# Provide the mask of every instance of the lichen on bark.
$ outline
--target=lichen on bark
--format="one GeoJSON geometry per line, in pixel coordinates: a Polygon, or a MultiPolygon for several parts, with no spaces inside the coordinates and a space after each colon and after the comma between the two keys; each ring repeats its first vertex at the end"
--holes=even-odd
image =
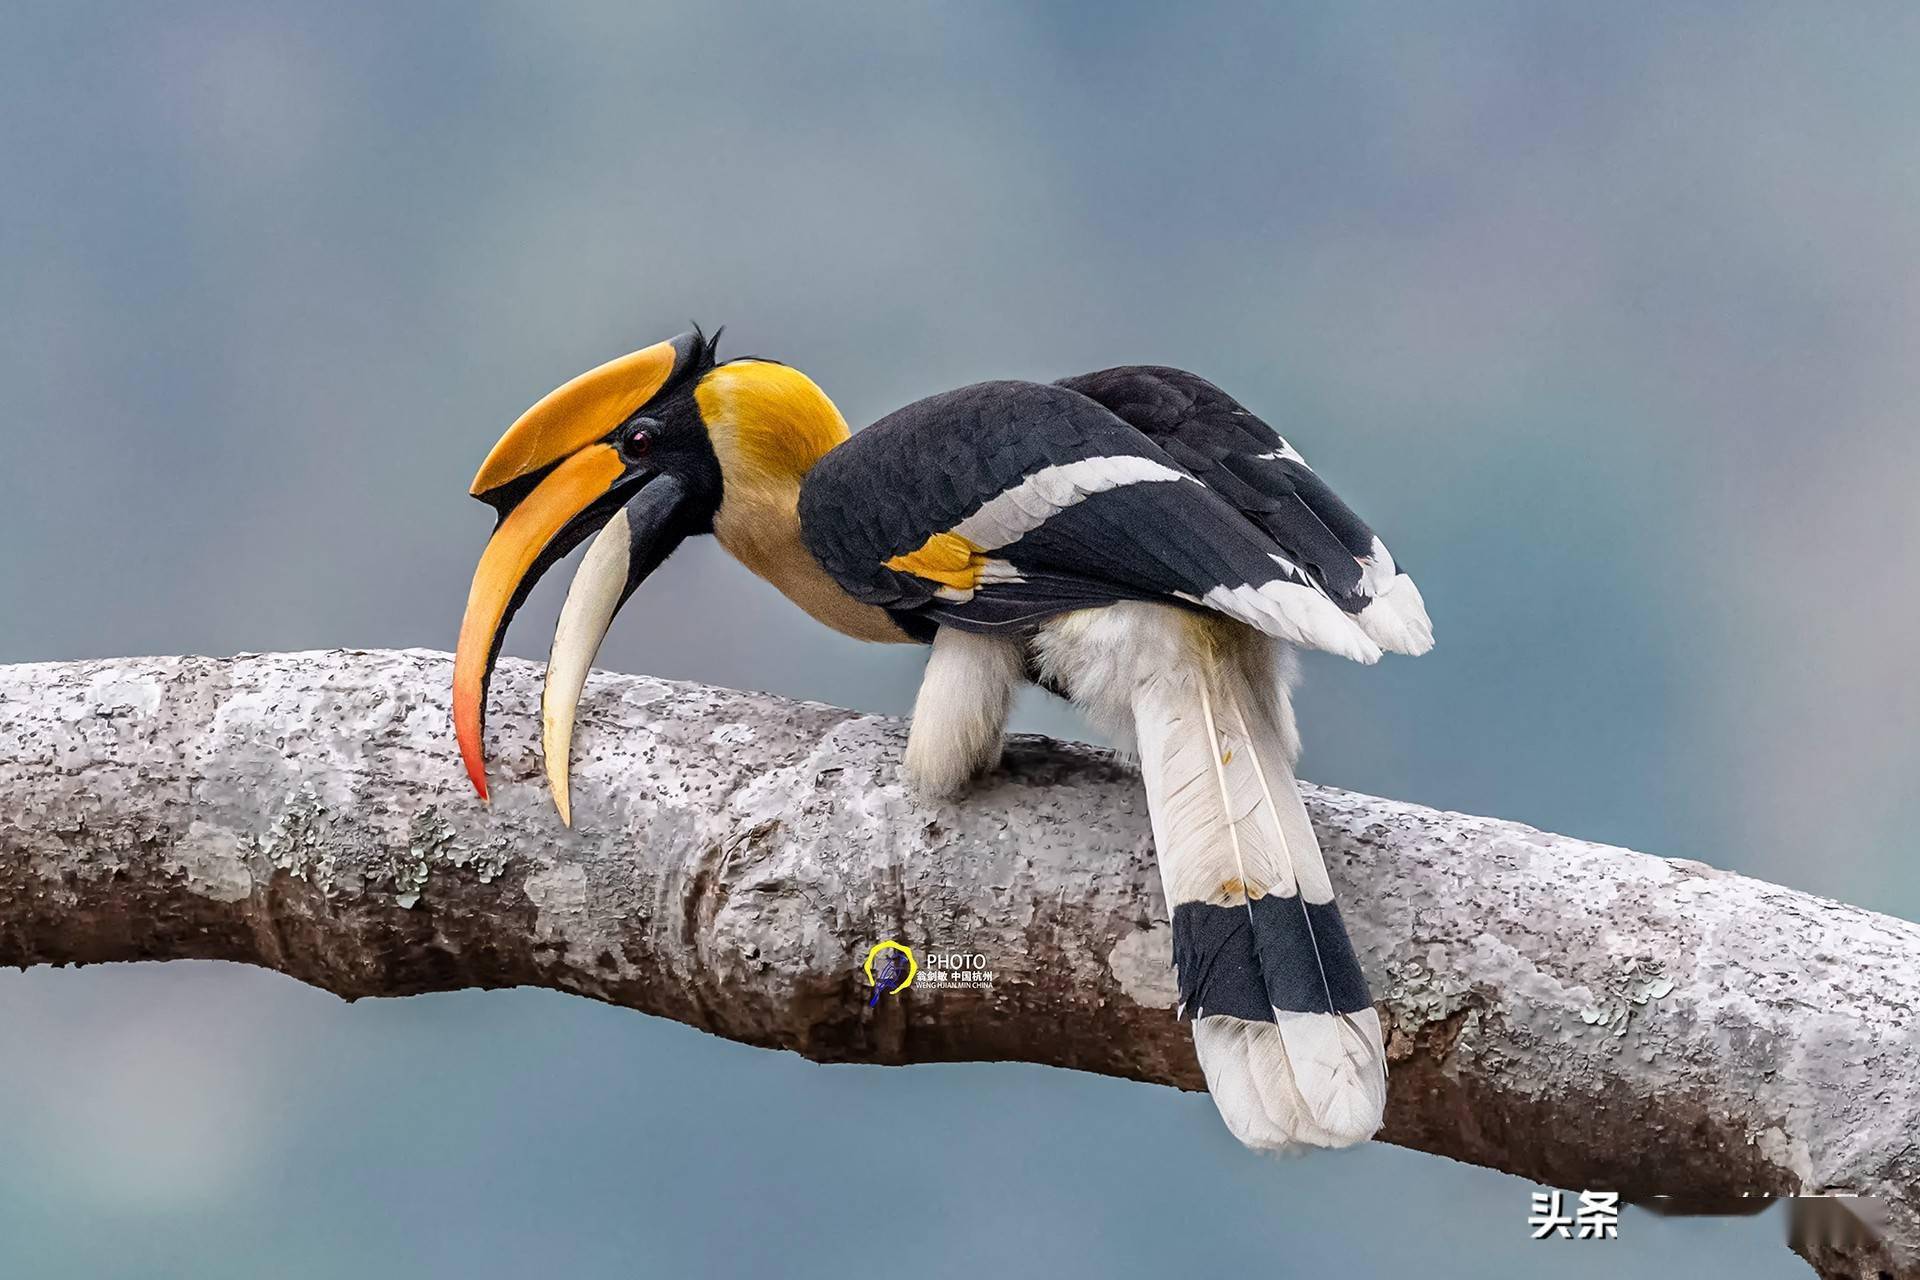
{"type": "MultiPolygon", "coordinates": [[[[954,803],[925,804],[902,783],[899,722],[815,704],[634,676],[596,675],[581,706],[573,831],[556,821],[540,777],[537,670],[503,662],[493,696],[494,805],[468,791],[448,731],[449,660],[443,654],[339,652],[0,666],[0,964],[209,957],[264,965],[348,997],[526,984],[571,991],[824,1061],[1025,1060],[1193,1088],[1201,1084],[1185,1029],[1172,1016],[1166,921],[1138,777],[1103,752],[1016,738],[1001,769],[954,803]],[[861,961],[881,938],[958,946],[990,956],[997,976],[984,990],[914,988],[869,1009],[861,961]]],[[[1820,1255],[1825,1273],[1920,1275],[1920,1227],[1911,1197],[1920,1175],[1920,926],[1712,869],[1483,819],[1307,785],[1305,793],[1358,950],[1389,1026],[1392,1085],[1385,1139],[1564,1186],[1701,1197],[1845,1190],[1888,1197],[1894,1216],[1883,1254],[1820,1255]]]]}

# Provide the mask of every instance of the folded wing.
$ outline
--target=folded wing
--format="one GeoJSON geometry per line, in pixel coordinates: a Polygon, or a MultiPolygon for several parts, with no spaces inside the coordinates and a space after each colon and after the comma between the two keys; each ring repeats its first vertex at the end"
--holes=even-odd
{"type": "Polygon", "coordinates": [[[1416,588],[1395,569],[1384,547],[1277,436],[1205,381],[1170,370],[1111,370],[1060,384],[991,381],[922,400],[882,419],[833,451],[811,473],[800,497],[803,535],[811,552],[848,592],[923,628],[930,622],[983,631],[1027,628],[1060,612],[1126,600],[1175,601],[1225,614],[1281,639],[1370,663],[1386,648],[1419,653],[1432,642],[1416,588]],[[1219,400],[1185,394],[1170,377],[1187,380],[1219,400]]]}
{"type": "Polygon", "coordinates": [[[1259,525],[1384,650],[1417,655],[1432,648],[1432,629],[1417,587],[1398,567],[1384,543],[1308,465],[1300,453],[1272,428],[1211,382],[1182,370],[1157,366],[1125,366],[1063,380],[1060,385],[1082,392],[1149,437],[1181,465],[1259,525]]]}

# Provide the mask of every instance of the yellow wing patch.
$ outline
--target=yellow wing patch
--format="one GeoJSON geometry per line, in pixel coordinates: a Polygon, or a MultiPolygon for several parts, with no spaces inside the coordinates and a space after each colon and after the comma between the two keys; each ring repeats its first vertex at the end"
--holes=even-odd
{"type": "Polygon", "coordinates": [[[957,590],[970,591],[977,585],[986,559],[983,548],[963,536],[948,531],[931,535],[918,549],[893,557],[885,562],[885,567],[917,576],[957,590]]]}

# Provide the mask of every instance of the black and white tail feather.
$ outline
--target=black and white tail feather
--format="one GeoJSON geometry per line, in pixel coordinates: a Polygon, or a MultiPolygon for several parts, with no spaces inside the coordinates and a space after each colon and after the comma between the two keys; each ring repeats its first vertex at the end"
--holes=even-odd
{"type": "Polygon", "coordinates": [[[1370,664],[1387,651],[1417,655],[1432,647],[1433,631],[1419,590],[1376,535],[1280,435],[1211,382],[1176,368],[1127,365],[1050,384],[990,381],[916,402],[851,437],[814,467],[799,497],[806,548],[841,588],[933,644],[905,762],[918,787],[950,795],[997,758],[1010,692],[1029,672],[1072,699],[1141,760],[1172,929],[1181,1000],[1210,1088],[1231,1131],[1250,1147],[1337,1146],[1363,1141],[1379,1128],[1386,1094],[1382,1034],[1292,774],[1298,746],[1287,693],[1292,646],[1316,648],[1370,664]]]}
{"type": "Polygon", "coordinates": [[[1193,1021],[1196,1049],[1211,1092],[1231,1133],[1250,1147],[1342,1146],[1367,1140],[1380,1127],[1387,1086],[1381,1027],[1333,899],[1332,889],[1292,771],[1298,748],[1287,698],[1290,657],[1281,642],[1225,620],[1150,604],[1123,604],[1061,616],[1040,629],[1033,642],[1040,668],[1108,731],[1137,750],[1146,787],[1165,895],[1172,917],[1182,1016],[1193,1021]]]}

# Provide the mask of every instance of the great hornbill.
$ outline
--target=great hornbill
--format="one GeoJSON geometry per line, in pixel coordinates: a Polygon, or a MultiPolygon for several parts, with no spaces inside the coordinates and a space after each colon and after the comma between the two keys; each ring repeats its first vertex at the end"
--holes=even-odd
{"type": "Polygon", "coordinates": [[[471,490],[500,513],[472,585],[456,661],[454,710],[461,751],[474,786],[487,795],[482,739],[486,687],[507,621],[542,571],[594,534],[563,607],[548,669],[543,710],[547,773],[562,819],[571,823],[567,768],[574,714],[591,663],[618,608],[686,536],[707,534],[819,621],[859,640],[931,643],[904,761],[914,785],[947,796],[997,761],[1011,694],[1028,679],[1065,695],[1141,761],[1172,931],[1180,997],[1210,1089],[1232,1133],[1249,1146],[1343,1145],[1368,1139],[1381,1124],[1386,1078],[1380,1023],[1349,941],[1292,772],[1299,746],[1289,699],[1295,645],[1372,663],[1386,650],[1419,655],[1433,643],[1421,595],[1376,536],[1271,428],[1210,382],[1174,368],[1126,366],[1051,383],[985,382],[913,402],[857,434],[807,375],[767,358],[721,359],[698,330],[602,364],[547,395],[516,422],[484,461],[471,490]]]}

